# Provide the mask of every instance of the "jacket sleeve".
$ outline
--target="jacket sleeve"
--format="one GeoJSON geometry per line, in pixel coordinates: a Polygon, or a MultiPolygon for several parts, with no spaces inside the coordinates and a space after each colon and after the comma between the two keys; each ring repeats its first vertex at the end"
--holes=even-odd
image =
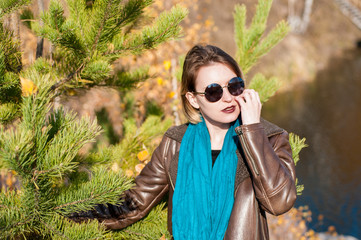
{"type": "Polygon", "coordinates": [[[72,214],[69,218],[76,222],[86,221],[88,219],[96,219],[103,223],[108,229],[121,229],[126,227],[146,216],[155,205],[157,205],[168,191],[169,185],[166,176],[164,164],[165,159],[164,158],[166,149],[168,144],[165,144],[171,140],[164,136],[161,143],[155,150],[150,161],[143,169],[139,175],[135,178],[135,186],[131,189],[126,191],[121,198],[122,202],[118,205],[106,204],[100,204],[90,211],[72,214]]]}
{"type": "Polygon", "coordinates": [[[261,208],[274,215],[279,215],[285,213],[293,206],[296,199],[295,172],[295,166],[292,157],[292,151],[289,142],[288,134],[286,131],[267,137],[261,123],[256,124],[242,125],[236,128],[236,131],[239,136],[246,158],[249,167],[256,196],[260,204],[261,208]]]}

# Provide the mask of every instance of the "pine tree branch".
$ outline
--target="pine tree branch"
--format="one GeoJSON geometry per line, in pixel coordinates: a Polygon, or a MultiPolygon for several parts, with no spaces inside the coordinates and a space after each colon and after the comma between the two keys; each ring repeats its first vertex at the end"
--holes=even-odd
{"type": "MultiPolygon", "coordinates": [[[[142,16],[143,10],[147,6],[152,3],[152,0],[130,0],[123,4],[118,4],[118,1],[113,1],[113,5],[109,7],[107,11],[106,20],[102,25],[101,32],[98,32],[98,40],[97,44],[96,49],[101,52],[107,51],[107,44],[109,41],[113,41],[115,36],[119,35],[125,36],[127,33],[121,30],[123,27],[129,24],[133,24],[142,16]]],[[[106,6],[103,7],[106,8],[106,6]]]]}
{"type": "Polygon", "coordinates": [[[91,195],[91,197],[86,199],[76,201],[64,204],[53,208],[53,210],[55,210],[63,208],[68,206],[75,205],[77,204],[86,202],[97,198],[98,197],[110,192],[112,192],[111,190],[109,191],[105,191],[101,193],[99,193],[95,195],[94,196],[92,192],[91,195]]]}
{"type": "MultiPolygon", "coordinates": [[[[120,52],[129,51],[139,51],[139,49],[149,48],[153,47],[153,44],[151,44],[148,42],[142,41],[140,44],[133,46],[126,47],[116,51],[114,51],[111,53],[105,54],[106,56],[110,56],[114,54],[116,55],[122,53],[120,52]]],[[[169,27],[166,29],[159,35],[153,39],[153,43],[156,43],[157,40],[161,39],[161,37],[165,36],[168,31],[171,27],[169,27]]],[[[128,45],[128,43],[123,44],[126,45],[128,45]]]]}
{"type": "Polygon", "coordinates": [[[57,82],[51,86],[51,90],[55,90],[56,89],[62,85],[69,81],[76,75],[84,68],[85,64],[83,64],[85,63],[81,64],[79,68],[75,71],[71,73],[66,77],[57,82]]]}
{"type": "Polygon", "coordinates": [[[138,54],[147,49],[151,49],[162,42],[172,38],[178,37],[180,34],[180,29],[179,24],[182,19],[188,14],[187,10],[178,5],[167,12],[163,12],[156,20],[152,26],[148,26],[144,28],[139,32],[133,34],[125,40],[121,39],[117,39],[120,41],[113,41],[114,46],[115,50],[114,50],[108,55],[115,54],[113,55],[120,54],[123,52],[130,51],[134,54],[138,54]]]}
{"type": "Polygon", "coordinates": [[[41,17],[44,24],[42,27],[40,24],[35,24],[34,27],[35,32],[40,36],[49,39],[51,43],[57,46],[61,49],[63,48],[69,50],[79,58],[84,58],[89,50],[88,51],[89,47],[84,46],[84,37],[78,34],[77,28],[79,27],[77,23],[72,20],[74,19],[67,19],[64,15],[64,9],[58,1],[51,1],[48,12],[44,13],[41,17]]]}
{"type": "Polygon", "coordinates": [[[105,24],[106,20],[108,20],[109,10],[111,6],[112,0],[108,2],[105,12],[106,13],[103,18],[102,21],[101,25],[98,30],[98,32],[95,38],[92,48],[92,52],[96,51],[95,50],[101,35],[103,29],[105,24]]]}
{"type": "Polygon", "coordinates": [[[235,37],[237,49],[236,52],[236,57],[238,62],[241,67],[244,74],[245,74],[255,65],[259,58],[267,53],[280,41],[284,38],[288,31],[288,28],[284,21],[279,22],[271,31],[268,35],[263,37],[266,27],[267,20],[271,6],[273,0],[259,0],[254,17],[253,15],[251,26],[247,29],[245,21],[246,9],[244,5],[236,5],[234,14],[235,24],[235,37]]]}
{"type": "Polygon", "coordinates": [[[239,63],[240,61],[239,57],[243,55],[243,44],[245,39],[246,33],[245,35],[246,29],[245,31],[246,17],[246,9],[245,5],[241,5],[237,4],[235,7],[233,15],[234,19],[234,26],[235,38],[237,49],[237,59],[239,63]]]}
{"type": "Polygon", "coordinates": [[[141,16],[144,8],[148,6],[152,3],[152,0],[129,0],[121,10],[120,9],[121,15],[121,20],[117,22],[116,21],[115,28],[116,28],[124,26],[128,24],[133,23],[141,16]]]}

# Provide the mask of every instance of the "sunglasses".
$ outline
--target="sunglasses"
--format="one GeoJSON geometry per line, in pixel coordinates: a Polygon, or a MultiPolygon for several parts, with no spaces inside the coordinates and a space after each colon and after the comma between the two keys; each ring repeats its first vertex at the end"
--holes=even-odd
{"type": "Polygon", "coordinates": [[[222,87],[222,86],[216,83],[211,84],[206,87],[204,92],[194,92],[192,93],[199,94],[204,94],[206,99],[210,102],[216,102],[220,100],[222,98],[223,94],[223,88],[227,87],[230,94],[234,96],[239,96],[244,90],[244,81],[242,78],[238,77],[234,77],[229,81],[227,85],[222,87]]]}

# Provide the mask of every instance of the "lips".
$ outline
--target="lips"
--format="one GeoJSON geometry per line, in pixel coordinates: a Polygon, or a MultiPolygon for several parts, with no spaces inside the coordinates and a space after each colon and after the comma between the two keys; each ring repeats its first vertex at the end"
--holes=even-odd
{"type": "Polygon", "coordinates": [[[227,113],[233,113],[236,109],[236,107],[234,106],[229,106],[231,107],[224,108],[222,111],[222,112],[227,113]]]}

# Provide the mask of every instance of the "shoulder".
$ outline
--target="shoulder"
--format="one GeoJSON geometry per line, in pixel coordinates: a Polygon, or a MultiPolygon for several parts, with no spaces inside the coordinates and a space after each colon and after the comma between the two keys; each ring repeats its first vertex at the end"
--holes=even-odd
{"type": "Polygon", "coordinates": [[[181,141],[187,129],[188,125],[188,123],[177,126],[173,126],[168,129],[164,135],[165,136],[174,140],[178,142],[182,142],[181,141]]]}

